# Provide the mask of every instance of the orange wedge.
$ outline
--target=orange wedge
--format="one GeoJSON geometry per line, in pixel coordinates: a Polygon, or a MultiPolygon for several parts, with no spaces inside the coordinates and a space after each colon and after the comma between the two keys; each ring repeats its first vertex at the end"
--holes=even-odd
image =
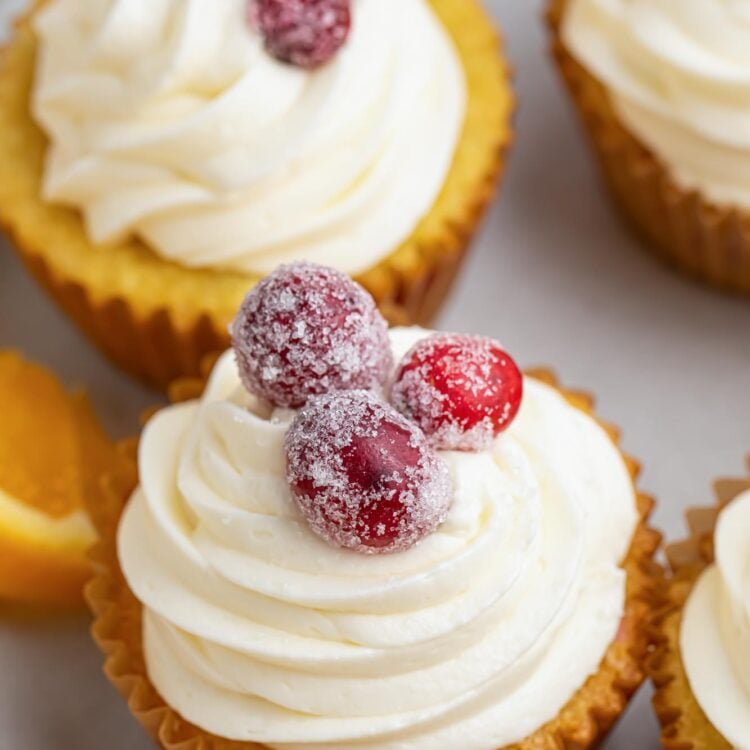
{"type": "Polygon", "coordinates": [[[92,489],[109,462],[115,462],[115,448],[102,432],[85,397],[81,394],[68,394],[54,376],[41,367],[24,361],[16,352],[0,351],[0,599],[71,606],[82,601],[82,587],[90,574],[85,552],[95,539],[94,530],[82,507],[85,494],[92,489]]]}

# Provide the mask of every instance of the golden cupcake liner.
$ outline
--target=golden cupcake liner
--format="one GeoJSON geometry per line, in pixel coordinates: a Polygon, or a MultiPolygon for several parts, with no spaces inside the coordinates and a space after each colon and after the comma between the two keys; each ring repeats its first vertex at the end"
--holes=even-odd
{"type": "MultiPolygon", "coordinates": [[[[136,376],[163,388],[182,375],[198,375],[203,354],[228,346],[228,326],[246,293],[260,278],[249,274],[184,268],[160,259],[136,239],[95,248],[89,242],[79,213],[46,203],[39,197],[46,140],[30,117],[29,104],[35,55],[35,41],[31,26],[32,13],[18,22],[11,44],[3,50],[0,71],[0,220],[28,268],[41,285],[82,330],[114,363],[136,376]]],[[[392,324],[428,324],[448,296],[482,217],[495,192],[511,137],[512,91],[499,37],[478,0],[429,0],[457,46],[467,77],[469,99],[464,129],[441,195],[409,239],[381,263],[358,276],[392,324]]],[[[45,0],[37,0],[37,10],[45,0]]]]}
{"type": "MultiPolygon", "coordinates": [[[[135,440],[123,447],[123,470],[103,483],[100,497],[92,497],[90,513],[100,538],[91,555],[95,573],[85,592],[94,616],[93,637],[105,655],[105,673],[127,701],[132,713],[158,745],[166,750],[247,750],[266,746],[227,740],[208,733],[185,720],[163,700],[149,680],[142,650],[141,605],[127,586],[118,561],[116,547],[116,530],[122,510],[137,482],[135,440]]],[[[503,750],[586,750],[599,744],[626,708],[629,700],[645,679],[645,661],[652,645],[648,624],[658,601],[662,571],[653,559],[662,537],[647,524],[655,502],[649,497],[638,492],[639,524],[623,566],[627,573],[627,590],[624,616],[616,639],[609,647],[596,674],[592,675],[570,700],[557,717],[525,740],[503,750]]],[[[562,389],[552,372],[544,370],[528,373],[559,389],[574,406],[594,416],[593,399],[586,394],[562,389]]],[[[179,402],[200,396],[205,380],[198,378],[180,380],[169,390],[172,400],[179,402]]],[[[624,456],[635,484],[640,467],[632,458],[624,456]]],[[[619,430],[602,422],[614,442],[619,444],[619,430]]],[[[206,360],[203,372],[210,371],[213,360],[206,360]]]]}
{"type": "MultiPolygon", "coordinates": [[[[743,492],[750,489],[750,479],[726,479],[715,482],[716,501],[714,506],[690,509],[686,514],[689,536],[683,541],[670,545],[665,549],[672,575],[663,581],[663,603],[653,621],[653,636],[656,647],[648,662],[648,670],[656,689],[653,701],[662,729],[662,745],[667,750],[732,750],[731,746],[712,725],[693,694],[681,656],[679,642],[683,607],[700,575],[714,560],[714,530],[721,510],[743,492]]],[[[746,464],[750,470],[750,456],[746,464]]]]}
{"type": "Polygon", "coordinates": [[[562,16],[569,0],[549,0],[548,19],[553,37],[553,54],[594,152],[606,185],[620,213],[656,256],[694,279],[737,293],[750,294],[750,213],[714,204],[695,190],[687,190],[676,184],[667,166],[626,128],[615,111],[606,88],[566,50],[561,37],[562,16]]]}

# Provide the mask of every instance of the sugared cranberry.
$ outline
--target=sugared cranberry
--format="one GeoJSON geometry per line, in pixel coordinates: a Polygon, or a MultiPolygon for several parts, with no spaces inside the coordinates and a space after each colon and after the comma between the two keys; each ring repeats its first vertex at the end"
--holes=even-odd
{"type": "Polygon", "coordinates": [[[354,391],[336,393],[312,399],[297,415],[286,437],[287,477],[298,507],[314,532],[332,545],[367,553],[387,553],[407,550],[436,529],[446,518],[451,502],[451,481],[446,463],[430,448],[420,429],[370,392],[354,391]]]}
{"type": "Polygon", "coordinates": [[[328,62],[345,43],[351,28],[350,0],[249,0],[249,21],[264,37],[266,49],[279,60],[307,69],[314,69],[328,62]]]}
{"type": "Polygon", "coordinates": [[[396,409],[417,423],[428,436],[433,447],[445,450],[479,451],[487,448],[495,437],[510,426],[517,414],[522,400],[523,378],[515,362],[496,341],[484,337],[453,334],[438,334],[418,342],[402,361],[391,391],[391,400],[396,409]]]}
{"type": "Polygon", "coordinates": [[[386,322],[365,290],[346,276],[332,269],[308,263],[296,263],[281,267],[257,285],[247,296],[232,327],[233,345],[241,377],[247,389],[281,407],[298,408],[311,396],[338,390],[369,389],[383,384],[393,365],[386,322]]]}

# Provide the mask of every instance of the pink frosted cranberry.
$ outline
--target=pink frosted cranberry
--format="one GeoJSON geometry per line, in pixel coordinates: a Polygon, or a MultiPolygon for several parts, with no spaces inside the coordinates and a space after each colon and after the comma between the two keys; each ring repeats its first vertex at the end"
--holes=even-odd
{"type": "Polygon", "coordinates": [[[306,69],[316,69],[331,60],[345,42],[349,34],[351,26],[350,0],[249,0],[249,12],[250,22],[264,37],[266,49],[279,60],[306,69]]]}
{"type": "Polygon", "coordinates": [[[310,396],[338,390],[369,389],[383,384],[393,365],[386,322],[365,290],[347,276],[332,269],[304,262],[281,267],[257,285],[246,297],[232,327],[233,345],[241,378],[247,389],[281,407],[300,408],[310,396]]]}
{"type": "Polygon", "coordinates": [[[332,394],[312,399],[297,415],[286,437],[287,477],[298,507],[314,532],[332,545],[371,554],[405,551],[437,529],[447,516],[452,497],[452,486],[447,465],[430,447],[420,429],[370,392],[354,391],[332,394]]]}
{"type": "Polygon", "coordinates": [[[416,422],[429,438],[434,447],[444,450],[480,451],[487,448],[495,437],[510,426],[519,411],[523,390],[523,377],[516,364],[497,341],[484,337],[453,334],[438,334],[418,342],[400,364],[391,392],[391,401],[398,411],[416,422]]]}

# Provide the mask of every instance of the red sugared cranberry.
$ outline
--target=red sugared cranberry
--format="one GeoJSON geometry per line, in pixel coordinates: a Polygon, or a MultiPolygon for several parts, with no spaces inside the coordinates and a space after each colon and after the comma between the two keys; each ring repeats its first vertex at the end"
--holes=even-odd
{"type": "Polygon", "coordinates": [[[487,448],[495,437],[510,426],[517,414],[522,400],[523,378],[515,362],[503,349],[500,344],[489,338],[455,334],[438,334],[418,342],[402,361],[391,391],[391,401],[400,412],[416,422],[426,434],[435,448],[446,450],[480,451],[487,448]]]}
{"type": "Polygon", "coordinates": [[[298,507],[314,532],[332,545],[367,553],[387,553],[407,550],[436,529],[446,518],[452,498],[451,481],[446,463],[430,448],[420,429],[370,392],[353,391],[332,394],[312,399],[297,415],[286,437],[287,477],[298,507]]]}
{"type": "Polygon", "coordinates": [[[296,263],[281,267],[257,285],[247,296],[232,327],[233,345],[241,377],[247,389],[281,407],[298,408],[311,396],[338,390],[369,389],[383,384],[393,365],[386,322],[365,290],[345,275],[332,269],[308,263],[296,263]]]}
{"type": "Polygon", "coordinates": [[[279,60],[307,69],[314,69],[328,62],[345,43],[351,28],[350,0],[249,0],[249,12],[250,22],[264,36],[266,49],[279,60]]]}

